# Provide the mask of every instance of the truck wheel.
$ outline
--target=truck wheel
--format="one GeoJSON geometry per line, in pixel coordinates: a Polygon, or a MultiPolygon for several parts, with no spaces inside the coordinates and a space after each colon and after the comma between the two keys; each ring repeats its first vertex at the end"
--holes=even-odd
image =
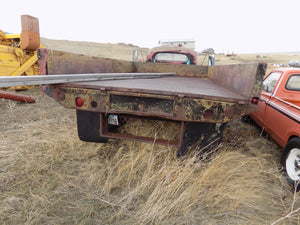
{"type": "Polygon", "coordinates": [[[300,179],[300,138],[292,138],[287,144],[284,149],[284,150],[282,158],[282,164],[284,168],[284,172],[285,172],[287,176],[287,180],[291,183],[295,185],[297,191],[299,191],[300,187],[299,183],[300,179]]]}
{"type": "Polygon", "coordinates": [[[76,110],[77,118],[77,124],[78,136],[80,140],[87,142],[93,142],[106,143],[108,140],[108,138],[101,137],[100,134],[100,114],[96,112],[92,112],[80,110],[76,110]]]}

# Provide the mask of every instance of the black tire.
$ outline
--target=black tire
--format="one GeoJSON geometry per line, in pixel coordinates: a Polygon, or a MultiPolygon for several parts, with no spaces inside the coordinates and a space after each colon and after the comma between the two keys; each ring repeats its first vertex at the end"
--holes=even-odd
{"type": "Polygon", "coordinates": [[[296,137],[294,137],[288,142],[283,151],[282,159],[281,163],[283,167],[289,183],[293,184],[297,191],[299,191],[300,187],[299,182],[300,184],[300,138],[296,137]]]}
{"type": "Polygon", "coordinates": [[[92,112],[80,110],[76,110],[77,118],[77,124],[78,136],[80,140],[87,142],[93,142],[104,143],[108,142],[108,138],[101,137],[100,134],[100,113],[96,112],[92,112]]]}

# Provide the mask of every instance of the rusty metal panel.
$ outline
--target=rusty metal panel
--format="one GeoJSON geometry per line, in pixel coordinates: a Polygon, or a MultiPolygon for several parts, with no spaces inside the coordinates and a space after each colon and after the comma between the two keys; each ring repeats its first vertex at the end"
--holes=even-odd
{"type": "Polygon", "coordinates": [[[47,74],[51,75],[52,74],[73,74],[96,73],[128,73],[133,72],[134,68],[133,62],[111,59],[100,57],[93,57],[81,54],[76,54],[52,50],[48,50],[47,67],[47,74]]]}
{"type": "Polygon", "coordinates": [[[149,62],[145,63],[140,62],[136,62],[134,63],[135,67],[135,72],[170,72],[175,73],[179,76],[193,77],[202,78],[206,78],[208,75],[208,66],[193,65],[177,64],[171,64],[153,63],[149,62]]]}
{"type": "Polygon", "coordinates": [[[126,93],[136,93],[153,94],[169,96],[178,96],[187,97],[200,98],[223,101],[242,102],[247,102],[248,98],[222,86],[213,81],[209,79],[203,78],[177,77],[168,77],[164,78],[146,79],[122,80],[117,80],[94,82],[84,82],[76,83],[64,84],[64,87],[82,88],[95,89],[104,89],[108,91],[120,91],[126,93]]]}
{"type": "Polygon", "coordinates": [[[21,48],[23,49],[32,50],[36,50],[40,45],[39,23],[39,19],[28,15],[23,15],[22,14],[21,19],[22,30],[20,38],[21,40],[21,48]]]}
{"type": "Polygon", "coordinates": [[[117,94],[110,94],[110,105],[109,110],[111,111],[126,112],[133,112],[144,113],[153,114],[157,116],[169,117],[173,117],[173,105],[174,101],[173,100],[157,98],[145,96],[129,96],[117,94]]]}
{"type": "Polygon", "coordinates": [[[82,89],[68,88],[58,88],[54,86],[51,85],[41,86],[43,92],[54,99],[67,108],[78,109],[98,112],[103,111],[105,112],[109,110],[109,96],[107,92],[99,90],[82,89]],[[78,97],[82,98],[84,103],[81,107],[76,107],[76,106],[75,102],[78,97]]]}
{"type": "Polygon", "coordinates": [[[81,54],[76,54],[52,50],[50,49],[41,49],[40,52],[41,69],[45,70],[47,66],[47,74],[70,74],[91,73],[110,72],[119,73],[117,72],[124,73],[136,72],[139,73],[161,73],[170,72],[175,73],[179,76],[195,77],[202,78],[207,77],[208,73],[208,67],[206,66],[195,65],[171,64],[164,64],[145,62],[132,62],[114,59],[110,59],[101,57],[93,57],[81,54]]]}
{"type": "Polygon", "coordinates": [[[47,61],[49,54],[49,50],[45,48],[43,49],[38,49],[37,52],[39,60],[40,68],[40,75],[47,75],[47,61]]]}
{"type": "Polygon", "coordinates": [[[59,88],[52,86],[46,86],[43,91],[50,96],[66,107],[76,109],[105,113],[124,114],[159,117],[177,121],[209,122],[218,123],[224,123],[240,117],[255,110],[255,106],[242,103],[237,101],[235,102],[213,100],[187,97],[158,95],[135,93],[131,93],[102,90],[67,88],[59,88]],[[84,103],[81,107],[77,107],[75,103],[78,97],[82,98],[84,103]]]}
{"type": "Polygon", "coordinates": [[[179,120],[201,122],[224,123],[240,117],[246,114],[251,112],[256,109],[245,104],[230,102],[218,101],[214,101],[202,99],[182,98],[177,98],[175,103],[174,112],[174,119],[179,120]]]}
{"type": "Polygon", "coordinates": [[[220,65],[209,67],[208,78],[212,79],[217,83],[229,89],[234,90],[242,94],[251,98],[254,97],[259,97],[261,89],[262,81],[263,77],[265,73],[266,64],[260,63],[250,63],[246,64],[222,65],[220,65]]]}

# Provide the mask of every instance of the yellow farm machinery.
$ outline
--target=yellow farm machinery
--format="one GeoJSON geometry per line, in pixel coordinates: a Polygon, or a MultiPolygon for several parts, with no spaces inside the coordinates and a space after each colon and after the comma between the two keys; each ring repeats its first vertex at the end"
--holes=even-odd
{"type": "MultiPolygon", "coordinates": [[[[37,50],[40,46],[39,23],[38,18],[33,17],[28,15],[22,15],[21,18],[22,30],[21,34],[7,34],[0,30],[0,76],[14,76],[35,75],[39,75],[39,65],[37,53],[37,50]]],[[[25,87],[17,87],[20,89],[28,89],[25,87]]]]}
{"type": "MultiPolygon", "coordinates": [[[[41,47],[40,45],[39,24],[39,19],[28,15],[21,15],[22,32],[19,34],[9,34],[4,32],[0,29],[0,76],[20,76],[35,75],[39,75],[39,62],[37,54],[37,49],[41,47]]],[[[20,95],[0,90],[0,98],[7,98],[19,101],[24,101],[29,102],[33,100],[28,101],[26,96],[20,97],[20,95]]],[[[16,90],[21,90],[28,89],[30,86],[20,86],[12,88],[16,90]]]]}

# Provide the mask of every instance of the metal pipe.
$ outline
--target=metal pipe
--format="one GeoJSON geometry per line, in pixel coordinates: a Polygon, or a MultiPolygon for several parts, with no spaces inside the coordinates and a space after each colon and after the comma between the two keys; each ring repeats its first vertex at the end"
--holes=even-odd
{"type": "Polygon", "coordinates": [[[35,103],[36,101],[36,99],[32,96],[19,94],[5,91],[0,90],[0,98],[1,98],[17,101],[27,103],[35,103]]]}
{"type": "Polygon", "coordinates": [[[11,87],[16,86],[33,85],[52,84],[67,83],[73,82],[96,81],[106,80],[129,79],[137,79],[154,78],[171,76],[175,76],[175,73],[96,73],[94,74],[72,74],[50,75],[45,75],[23,76],[0,76],[0,87],[11,87]]]}

